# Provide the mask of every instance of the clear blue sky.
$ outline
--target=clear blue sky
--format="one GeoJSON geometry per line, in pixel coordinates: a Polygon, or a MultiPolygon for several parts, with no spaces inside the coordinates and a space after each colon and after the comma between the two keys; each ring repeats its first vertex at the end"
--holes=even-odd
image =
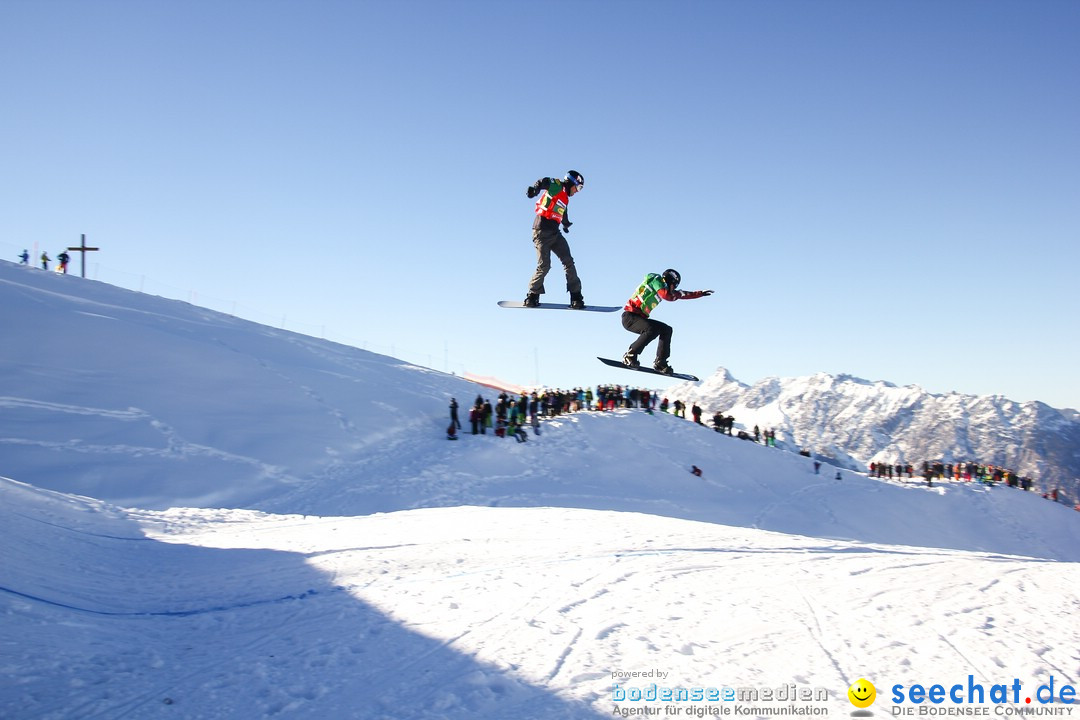
{"type": "MultiPolygon", "coordinates": [[[[1077,270],[1080,256],[1080,3],[1070,1],[738,2],[439,2],[0,0],[0,249],[7,260],[35,245],[53,255],[84,233],[103,250],[88,257],[90,277],[185,299],[448,369],[565,386],[640,379],[596,363],[594,355],[619,357],[632,339],[614,315],[499,310],[497,299],[522,299],[535,262],[526,186],[541,176],[581,170],[587,188],[572,200],[570,241],[589,304],[623,304],[645,272],[677,267],[687,289],[715,289],[714,297],[660,306],[655,316],[675,326],[673,367],[705,377],[723,365],[742,381],[825,372],[1080,408],[1077,270]]],[[[548,280],[549,300],[565,300],[558,265],[548,280]]]]}

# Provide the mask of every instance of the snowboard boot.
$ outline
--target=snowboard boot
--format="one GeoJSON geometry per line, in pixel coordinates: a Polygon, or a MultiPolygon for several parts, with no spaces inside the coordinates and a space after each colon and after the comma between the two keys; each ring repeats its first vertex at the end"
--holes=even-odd
{"type": "Polygon", "coordinates": [[[672,375],[674,372],[672,367],[664,360],[657,359],[653,365],[654,370],[665,375],[672,375]]]}
{"type": "Polygon", "coordinates": [[[571,298],[569,306],[572,309],[585,309],[586,307],[584,303],[582,294],[579,292],[577,293],[571,293],[571,298]]]}
{"type": "Polygon", "coordinates": [[[528,293],[523,302],[524,306],[528,308],[535,308],[539,306],[539,293],[528,293]]]}
{"type": "Polygon", "coordinates": [[[633,368],[639,368],[640,366],[637,355],[629,351],[624,354],[623,359],[623,363],[627,366],[633,368]]]}

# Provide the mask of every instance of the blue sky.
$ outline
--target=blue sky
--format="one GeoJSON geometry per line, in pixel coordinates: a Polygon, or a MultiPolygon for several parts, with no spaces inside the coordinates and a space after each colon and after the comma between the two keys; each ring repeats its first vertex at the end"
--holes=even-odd
{"type": "MultiPolygon", "coordinates": [[[[672,366],[704,377],[723,365],[742,381],[825,372],[1080,408],[1077,273],[1080,231],[1080,7],[1077,2],[439,2],[83,2],[4,0],[0,4],[0,69],[5,105],[0,117],[0,252],[10,260],[25,247],[55,253],[84,234],[103,250],[88,257],[88,275],[448,369],[565,386],[640,379],[596,363],[595,355],[619,357],[632,339],[613,315],[497,309],[498,299],[522,299],[535,262],[525,187],[541,176],[582,171],[587,188],[572,200],[570,241],[589,304],[623,304],[645,272],[677,267],[687,289],[715,289],[711,298],[660,306],[656,317],[675,326],[672,366]]],[[[559,267],[549,275],[547,300],[564,300],[559,267]]]]}

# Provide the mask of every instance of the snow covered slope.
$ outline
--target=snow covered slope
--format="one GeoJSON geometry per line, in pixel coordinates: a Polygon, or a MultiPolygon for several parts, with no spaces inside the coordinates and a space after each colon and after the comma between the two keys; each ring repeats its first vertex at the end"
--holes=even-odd
{"type": "Polygon", "coordinates": [[[479,392],[490,399],[493,392],[463,380],[358,349],[270,328],[179,302],[0,262],[0,305],[11,309],[8,337],[26,339],[0,345],[0,474],[38,487],[89,496],[118,505],[157,509],[179,506],[254,508],[285,514],[356,515],[435,506],[476,505],[552,506],[634,511],[824,537],[1078,559],[1074,512],[1050,512],[1033,493],[959,485],[925,489],[919,482],[887,484],[847,472],[839,484],[828,466],[817,477],[808,459],[726,437],[669,415],[580,413],[546,423],[543,434],[522,445],[469,435],[452,444],[444,439],[450,396],[466,407],[479,392]],[[688,474],[691,464],[705,469],[702,479],[688,474]],[[935,521],[912,524],[912,514],[935,521]],[[998,531],[985,531],[988,519],[998,531]]]}
{"type": "MultiPolygon", "coordinates": [[[[826,466],[818,476],[807,458],[722,436],[669,414],[581,413],[550,421],[525,444],[483,436],[444,440],[449,397],[467,406],[485,387],[379,355],[265,327],[181,303],[0,262],[5,342],[0,347],[0,477],[0,610],[0,718],[600,718],[648,704],[617,699],[612,686],[823,688],[829,697],[813,704],[828,713],[850,713],[845,689],[860,676],[879,684],[878,715],[887,715],[889,686],[962,681],[1077,684],[1080,631],[1068,620],[1080,606],[1080,514],[1013,488],[882,482],[826,466]]],[[[684,716],[720,708],[706,701],[673,706],[684,716]]]]}
{"type": "Polygon", "coordinates": [[[307,479],[401,437],[436,437],[445,427],[446,406],[452,394],[476,392],[470,383],[380,355],[252,323],[181,302],[149,296],[100,283],[0,262],[0,304],[4,309],[4,343],[0,345],[0,473],[43,487],[83,494],[131,506],[166,507],[174,504],[241,507],[275,494],[300,478],[307,479]]]}
{"type": "MultiPolygon", "coordinates": [[[[798,688],[826,692],[826,699],[803,704],[826,713],[849,713],[845,688],[864,675],[880,687],[964,680],[971,674],[987,685],[1020,679],[1031,691],[1050,679],[1075,683],[1080,630],[1068,617],[1080,604],[1080,565],[991,554],[833,541],[632,513],[551,508],[442,508],[349,518],[272,515],[240,510],[128,511],[3,480],[0,484],[0,519],[5,547],[17,548],[0,569],[0,716],[44,718],[334,718],[597,719],[643,704],[617,701],[615,689],[662,687],[798,688]]],[[[717,710],[718,702],[681,703],[679,712],[717,710]]],[[[758,702],[749,707],[783,708],[793,703],[758,702]]]]}

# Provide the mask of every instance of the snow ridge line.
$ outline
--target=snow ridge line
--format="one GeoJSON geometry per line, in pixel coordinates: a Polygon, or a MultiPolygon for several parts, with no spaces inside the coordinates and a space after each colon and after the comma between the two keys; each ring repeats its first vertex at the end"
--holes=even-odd
{"type": "Polygon", "coordinates": [[[106,539],[126,541],[152,542],[156,542],[154,539],[143,536],[121,536],[92,532],[67,525],[53,522],[22,513],[11,511],[7,511],[12,515],[23,519],[85,536],[106,539]]]}
{"type": "Polygon", "coordinates": [[[347,592],[347,588],[337,585],[329,592],[310,589],[298,594],[287,595],[280,597],[234,604],[187,610],[165,611],[123,612],[88,609],[43,598],[0,586],[0,591],[25,599],[64,609],[93,615],[117,617],[188,617],[223,612],[309,599],[316,596],[329,596],[347,592]]]}

